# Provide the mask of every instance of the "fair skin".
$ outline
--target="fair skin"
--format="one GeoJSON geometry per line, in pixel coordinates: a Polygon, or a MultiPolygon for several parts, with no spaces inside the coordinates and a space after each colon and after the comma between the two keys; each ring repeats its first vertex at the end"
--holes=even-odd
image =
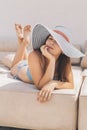
{"type": "Polygon", "coordinates": [[[73,89],[74,85],[73,82],[73,78],[71,69],[71,65],[69,63],[67,71],[67,76],[68,82],[64,82],[56,80],[53,80],[54,75],[56,75],[56,71],[55,70],[57,62],[57,61],[59,57],[62,52],[62,51],[58,45],[57,43],[52,36],[49,36],[45,44],[40,47],[41,53],[39,51],[35,50],[33,50],[28,56],[26,48],[29,43],[30,45],[30,40],[29,36],[31,28],[31,27],[32,26],[28,25],[23,28],[22,27],[21,25],[16,24],[15,26],[17,35],[18,37],[19,47],[13,61],[11,69],[11,74],[13,75],[17,73],[17,67],[20,62],[21,61],[25,59],[26,60],[28,60],[28,62],[30,70],[33,80],[33,82],[28,79],[26,75],[26,71],[28,66],[23,68],[18,74],[19,78],[25,82],[31,83],[35,84],[35,85],[40,91],[37,97],[38,101],[43,102],[45,102],[51,99],[53,90],[56,89],[73,89]]]}

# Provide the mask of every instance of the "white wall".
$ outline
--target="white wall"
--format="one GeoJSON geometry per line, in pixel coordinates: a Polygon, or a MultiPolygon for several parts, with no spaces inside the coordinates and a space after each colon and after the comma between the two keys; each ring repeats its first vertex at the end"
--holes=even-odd
{"type": "Polygon", "coordinates": [[[87,13],[86,15],[87,9],[87,0],[0,0],[0,38],[5,37],[11,37],[9,38],[15,37],[14,23],[20,23],[24,26],[26,24],[30,24],[33,26],[38,23],[40,23],[44,24],[49,27],[52,28],[57,25],[64,25],[70,28],[72,32],[73,40],[74,43],[80,44],[84,44],[84,43],[87,39],[87,13]]]}

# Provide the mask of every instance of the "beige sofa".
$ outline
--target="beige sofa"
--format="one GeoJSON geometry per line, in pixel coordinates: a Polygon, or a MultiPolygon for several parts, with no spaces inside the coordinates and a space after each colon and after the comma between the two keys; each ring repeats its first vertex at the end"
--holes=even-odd
{"type": "Polygon", "coordinates": [[[87,130],[87,69],[85,69],[83,73],[84,79],[84,80],[80,94],[79,99],[79,111],[78,118],[79,116],[78,121],[78,130],[83,130],[81,129],[87,130]]]}
{"type": "MultiPolygon", "coordinates": [[[[9,65],[9,57],[11,58],[11,56],[12,55],[8,56],[9,54],[13,54],[13,51],[16,51],[17,42],[15,40],[15,42],[8,40],[8,42],[6,41],[1,41],[0,46],[0,72],[0,126],[5,126],[19,128],[31,129],[40,130],[76,130],[77,126],[78,102],[79,95],[82,83],[83,82],[82,71],[81,67],[73,65],[72,66],[72,68],[74,79],[75,88],[72,90],[69,89],[65,90],[66,89],[59,90],[55,90],[53,93],[52,98],[49,102],[43,103],[38,102],[37,99],[37,93],[39,92],[34,85],[28,84],[18,80],[13,79],[13,78],[10,73],[9,69],[5,66],[6,64],[9,65]]],[[[72,59],[72,63],[75,62],[77,65],[80,59],[74,60],[76,59],[72,59]]]]}

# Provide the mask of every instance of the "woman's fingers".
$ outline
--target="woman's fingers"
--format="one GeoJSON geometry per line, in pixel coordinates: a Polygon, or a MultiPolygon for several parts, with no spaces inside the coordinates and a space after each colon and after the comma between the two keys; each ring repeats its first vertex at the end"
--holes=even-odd
{"type": "Polygon", "coordinates": [[[43,90],[39,92],[38,99],[40,102],[44,102],[50,100],[52,92],[51,91],[43,90]]]}
{"type": "Polygon", "coordinates": [[[40,49],[42,53],[46,45],[42,45],[40,48],[40,49]]]}
{"type": "Polygon", "coordinates": [[[41,90],[38,95],[38,100],[41,101],[42,101],[45,94],[46,93],[45,90],[41,90]]]}
{"type": "Polygon", "coordinates": [[[43,99],[43,101],[47,101],[49,96],[49,93],[51,92],[47,91],[44,96],[43,99]]]}
{"type": "Polygon", "coordinates": [[[47,48],[49,48],[45,45],[44,45],[40,47],[40,49],[43,55],[47,52],[47,48]]]}
{"type": "Polygon", "coordinates": [[[48,99],[46,100],[50,100],[52,96],[52,92],[49,92],[48,99]]]}

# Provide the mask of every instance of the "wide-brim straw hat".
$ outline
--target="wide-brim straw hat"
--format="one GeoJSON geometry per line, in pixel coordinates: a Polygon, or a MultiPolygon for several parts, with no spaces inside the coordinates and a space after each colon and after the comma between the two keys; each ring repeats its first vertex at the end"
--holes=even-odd
{"type": "Polygon", "coordinates": [[[63,26],[57,26],[53,29],[55,30],[52,30],[45,26],[40,24],[38,24],[33,28],[32,37],[32,43],[33,49],[39,49],[44,43],[45,45],[46,40],[49,35],[53,36],[53,37],[56,41],[60,47],[63,53],[67,56],[73,58],[77,58],[85,56],[82,52],[75,48],[75,47],[72,43],[71,45],[70,38],[70,31],[68,30],[69,29],[63,26]]]}

